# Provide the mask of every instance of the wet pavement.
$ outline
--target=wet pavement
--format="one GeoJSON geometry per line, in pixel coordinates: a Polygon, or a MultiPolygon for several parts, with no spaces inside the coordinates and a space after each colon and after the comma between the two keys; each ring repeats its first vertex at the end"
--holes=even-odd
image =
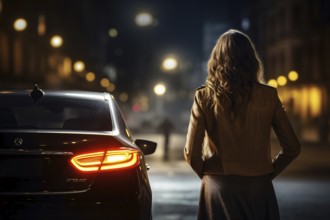
{"type": "MultiPolygon", "coordinates": [[[[274,181],[274,185],[280,209],[282,220],[330,220],[330,146],[320,145],[303,145],[300,157],[283,173],[274,181]]],[[[147,157],[147,161],[151,167],[149,173],[150,181],[153,192],[153,212],[154,220],[191,220],[196,219],[196,215],[199,195],[200,181],[190,168],[182,159],[182,151],[185,139],[185,135],[176,134],[172,136],[171,143],[170,159],[167,163],[162,160],[162,136],[155,134],[142,134],[137,137],[149,139],[159,143],[158,149],[154,155],[147,157]]],[[[274,153],[278,150],[278,143],[274,143],[274,153]]]]}

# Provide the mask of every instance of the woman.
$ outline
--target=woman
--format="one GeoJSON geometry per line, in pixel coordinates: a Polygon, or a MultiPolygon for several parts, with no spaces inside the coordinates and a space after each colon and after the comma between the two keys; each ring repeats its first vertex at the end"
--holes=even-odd
{"type": "Polygon", "coordinates": [[[214,48],[208,63],[208,75],[204,86],[196,90],[193,104],[184,153],[185,159],[202,180],[201,192],[198,213],[198,220],[220,220],[224,219],[239,220],[271,220],[279,219],[279,214],[277,202],[273,187],[272,180],[290,164],[300,154],[300,144],[291,126],[275,89],[260,83],[259,80],[262,74],[262,64],[252,43],[248,36],[236,30],[231,30],[221,35],[214,48]],[[282,149],[275,158],[271,159],[271,150],[270,141],[271,127],[274,130],[280,142],[282,149]]]}

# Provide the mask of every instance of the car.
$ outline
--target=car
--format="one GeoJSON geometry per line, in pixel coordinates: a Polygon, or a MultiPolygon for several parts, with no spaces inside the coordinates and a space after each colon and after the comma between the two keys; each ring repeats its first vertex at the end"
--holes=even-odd
{"type": "Polygon", "coordinates": [[[44,91],[36,86],[32,90],[8,91],[0,91],[0,219],[109,219],[122,220],[139,219],[148,220],[152,219],[152,193],[147,172],[149,168],[144,157],[155,152],[157,143],[151,141],[139,139],[134,140],[126,124],[119,107],[113,96],[108,93],[80,91],[44,91]]]}

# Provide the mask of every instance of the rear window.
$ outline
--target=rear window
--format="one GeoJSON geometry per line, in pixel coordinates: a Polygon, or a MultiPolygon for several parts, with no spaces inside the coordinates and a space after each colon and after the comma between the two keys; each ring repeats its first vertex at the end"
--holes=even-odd
{"type": "Polygon", "coordinates": [[[100,100],[89,100],[76,98],[50,97],[45,96],[36,103],[29,97],[15,96],[16,97],[8,96],[0,96],[0,129],[48,129],[71,130],[98,131],[112,131],[112,123],[110,114],[109,105],[107,102],[100,100]]]}

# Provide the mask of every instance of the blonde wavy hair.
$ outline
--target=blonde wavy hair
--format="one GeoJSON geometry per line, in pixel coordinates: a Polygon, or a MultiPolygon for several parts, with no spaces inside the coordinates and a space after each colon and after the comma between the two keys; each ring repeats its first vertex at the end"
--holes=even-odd
{"type": "Polygon", "coordinates": [[[245,34],[237,30],[230,30],[221,35],[213,49],[208,64],[208,74],[205,85],[211,105],[216,113],[221,109],[232,119],[236,118],[238,109],[241,104],[250,100],[253,86],[257,83],[263,80],[263,70],[262,63],[256,50],[250,38],[245,34]]]}

